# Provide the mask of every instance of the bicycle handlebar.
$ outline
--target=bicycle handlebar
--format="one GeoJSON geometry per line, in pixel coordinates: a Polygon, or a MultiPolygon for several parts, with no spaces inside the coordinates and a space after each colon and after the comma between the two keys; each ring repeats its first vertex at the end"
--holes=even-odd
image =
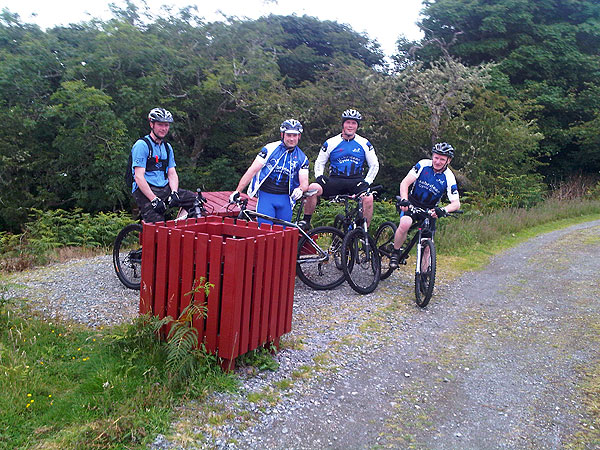
{"type": "Polygon", "coordinates": [[[354,194],[339,194],[331,198],[330,201],[335,203],[345,199],[358,199],[358,197],[364,194],[376,194],[378,190],[382,189],[384,187],[381,185],[377,185],[375,186],[368,186],[366,189],[354,194]]]}
{"type": "MultiPolygon", "coordinates": [[[[424,213],[430,216],[432,215],[428,212],[431,210],[436,208],[435,207],[429,208],[423,208],[410,204],[409,200],[403,199],[399,196],[396,196],[396,206],[399,210],[400,207],[408,207],[415,212],[420,213],[424,213]]],[[[462,209],[450,212],[446,212],[445,216],[451,216],[455,214],[461,214],[463,213],[462,209]]]]}

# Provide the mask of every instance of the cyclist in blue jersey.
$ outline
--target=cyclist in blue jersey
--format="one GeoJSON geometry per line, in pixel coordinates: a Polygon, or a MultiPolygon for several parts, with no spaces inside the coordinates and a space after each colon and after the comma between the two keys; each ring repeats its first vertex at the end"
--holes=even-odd
{"type": "MultiPolygon", "coordinates": [[[[317,190],[316,195],[307,198],[304,211],[303,226],[309,228],[311,218],[316,206],[318,196],[331,197],[342,194],[358,194],[365,191],[374,180],[379,170],[379,162],[372,144],[365,138],[356,133],[362,119],[361,113],[354,109],[347,109],[342,114],[342,131],[339,135],[329,138],[322,146],[314,166],[316,182],[311,184],[308,189],[317,190]],[[324,174],[327,162],[329,162],[329,176],[324,174]],[[363,176],[365,162],[368,167],[368,173],[363,176]]],[[[369,195],[363,198],[364,217],[369,225],[373,214],[373,197],[369,195]]]]}
{"type": "MultiPolygon", "coordinates": [[[[435,219],[443,216],[460,208],[460,203],[456,180],[454,174],[448,167],[455,153],[453,147],[447,143],[436,143],[432,149],[432,158],[419,161],[409,172],[401,182],[400,187],[400,197],[404,200],[408,200],[410,204],[423,209],[428,209],[430,214],[433,218],[433,227],[435,231],[435,219]],[[451,204],[442,208],[438,207],[438,204],[445,192],[451,204]]],[[[409,230],[414,221],[423,219],[420,214],[413,211],[408,206],[403,206],[399,223],[394,239],[394,250],[390,259],[390,268],[398,268],[402,244],[406,239],[409,230]]]]}
{"type": "Polygon", "coordinates": [[[181,206],[188,211],[192,206],[197,195],[190,191],[179,189],[179,183],[172,146],[164,141],[174,117],[169,111],[162,108],[155,108],[150,111],[148,118],[151,130],[149,134],[136,141],[132,148],[132,171],[133,177],[132,194],[140,211],[143,222],[156,222],[165,220],[166,205],[173,206],[181,206]]]}
{"type": "MultiPolygon", "coordinates": [[[[303,193],[308,189],[308,177],[309,161],[307,157],[298,146],[303,128],[300,122],[294,119],[288,119],[283,122],[280,127],[281,140],[269,143],[263,147],[251,165],[240,179],[236,189],[230,196],[230,202],[237,200],[242,190],[249,185],[247,194],[251,197],[258,196],[257,212],[291,222],[295,202],[302,197],[303,193]]],[[[266,223],[270,224],[273,222],[258,218],[259,223],[266,223]]]]}

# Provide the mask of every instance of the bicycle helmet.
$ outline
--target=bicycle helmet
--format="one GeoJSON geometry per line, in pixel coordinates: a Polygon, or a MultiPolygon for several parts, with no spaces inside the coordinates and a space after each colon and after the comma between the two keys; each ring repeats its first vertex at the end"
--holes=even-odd
{"type": "Polygon", "coordinates": [[[156,122],[173,123],[173,117],[171,113],[166,109],[157,107],[151,110],[148,116],[149,122],[156,122]]]}
{"type": "Polygon", "coordinates": [[[432,153],[439,154],[439,155],[448,156],[449,158],[453,158],[455,153],[454,152],[454,148],[449,144],[444,142],[442,143],[438,143],[434,145],[432,149],[432,153]]]}
{"type": "Polygon", "coordinates": [[[293,119],[288,119],[281,123],[280,130],[281,133],[300,134],[303,132],[303,128],[301,123],[297,120],[293,119]]]}
{"type": "Polygon", "coordinates": [[[342,114],[342,124],[347,120],[354,120],[358,122],[359,124],[362,119],[362,115],[361,114],[358,110],[352,109],[346,109],[342,114]]]}

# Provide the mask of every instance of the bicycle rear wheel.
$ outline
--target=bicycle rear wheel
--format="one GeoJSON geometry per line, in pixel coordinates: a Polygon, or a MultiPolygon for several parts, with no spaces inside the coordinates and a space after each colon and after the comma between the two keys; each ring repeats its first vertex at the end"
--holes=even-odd
{"type": "Polygon", "coordinates": [[[315,244],[302,235],[298,244],[297,269],[297,274],[302,281],[310,287],[317,290],[325,290],[335,288],[344,282],[344,274],[341,268],[335,263],[341,259],[341,249],[344,236],[342,232],[334,227],[323,226],[311,229],[308,234],[315,244]],[[325,251],[326,255],[320,254],[319,250],[325,251]]]}
{"type": "Polygon", "coordinates": [[[113,264],[117,275],[119,279],[128,289],[140,290],[141,276],[142,246],[141,242],[142,230],[143,228],[141,224],[130,224],[123,228],[116,237],[113,248],[113,264]]]}
{"type": "Polygon", "coordinates": [[[374,239],[361,228],[356,228],[348,233],[345,237],[342,247],[342,266],[345,278],[353,289],[360,294],[367,294],[373,292],[376,288],[380,280],[381,268],[381,264],[378,250],[374,239]]]}
{"type": "Polygon", "coordinates": [[[389,266],[391,255],[393,250],[394,238],[397,227],[395,223],[390,221],[383,222],[376,232],[374,240],[375,238],[376,245],[380,255],[381,263],[381,272],[380,279],[383,280],[389,277],[394,269],[390,268],[389,266]]]}
{"type": "Polygon", "coordinates": [[[416,304],[420,307],[424,308],[429,302],[432,296],[434,287],[436,271],[436,256],[435,245],[431,239],[424,239],[422,243],[420,267],[420,273],[415,273],[415,288],[416,304]]]}

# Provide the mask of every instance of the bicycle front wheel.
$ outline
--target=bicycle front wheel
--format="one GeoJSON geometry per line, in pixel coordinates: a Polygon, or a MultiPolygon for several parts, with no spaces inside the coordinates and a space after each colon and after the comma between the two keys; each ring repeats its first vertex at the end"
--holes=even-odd
{"type": "Polygon", "coordinates": [[[380,279],[383,280],[390,276],[394,269],[389,267],[390,260],[393,250],[394,238],[397,227],[395,223],[390,221],[386,221],[380,225],[375,235],[375,240],[377,248],[378,249],[381,261],[381,272],[380,279]]]}
{"type": "Polygon", "coordinates": [[[297,274],[302,281],[310,287],[317,290],[323,290],[332,289],[342,284],[345,278],[340,264],[342,243],[344,236],[342,232],[334,227],[324,226],[311,229],[307,234],[311,238],[313,242],[302,235],[298,244],[297,269],[297,274]]]}
{"type": "Polygon", "coordinates": [[[415,272],[415,288],[416,304],[420,307],[424,308],[429,302],[432,296],[434,287],[436,271],[436,256],[435,245],[431,239],[426,239],[422,241],[422,245],[420,261],[420,272],[415,272]]]}
{"type": "Polygon", "coordinates": [[[130,224],[123,228],[116,237],[113,248],[113,264],[117,275],[119,279],[127,288],[132,289],[139,290],[141,281],[141,270],[142,252],[141,237],[143,228],[141,224],[130,224]]]}
{"type": "Polygon", "coordinates": [[[350,286],[357,292],[361,294],[367,294],[373,292],[376,288],[380,280],[381,268],[381,264],[378,250],[374,239],[361,228],[356,228],[348,233],[345,237],[342,247],[342,255],[341,259],[344,275],[350,286]]]}

